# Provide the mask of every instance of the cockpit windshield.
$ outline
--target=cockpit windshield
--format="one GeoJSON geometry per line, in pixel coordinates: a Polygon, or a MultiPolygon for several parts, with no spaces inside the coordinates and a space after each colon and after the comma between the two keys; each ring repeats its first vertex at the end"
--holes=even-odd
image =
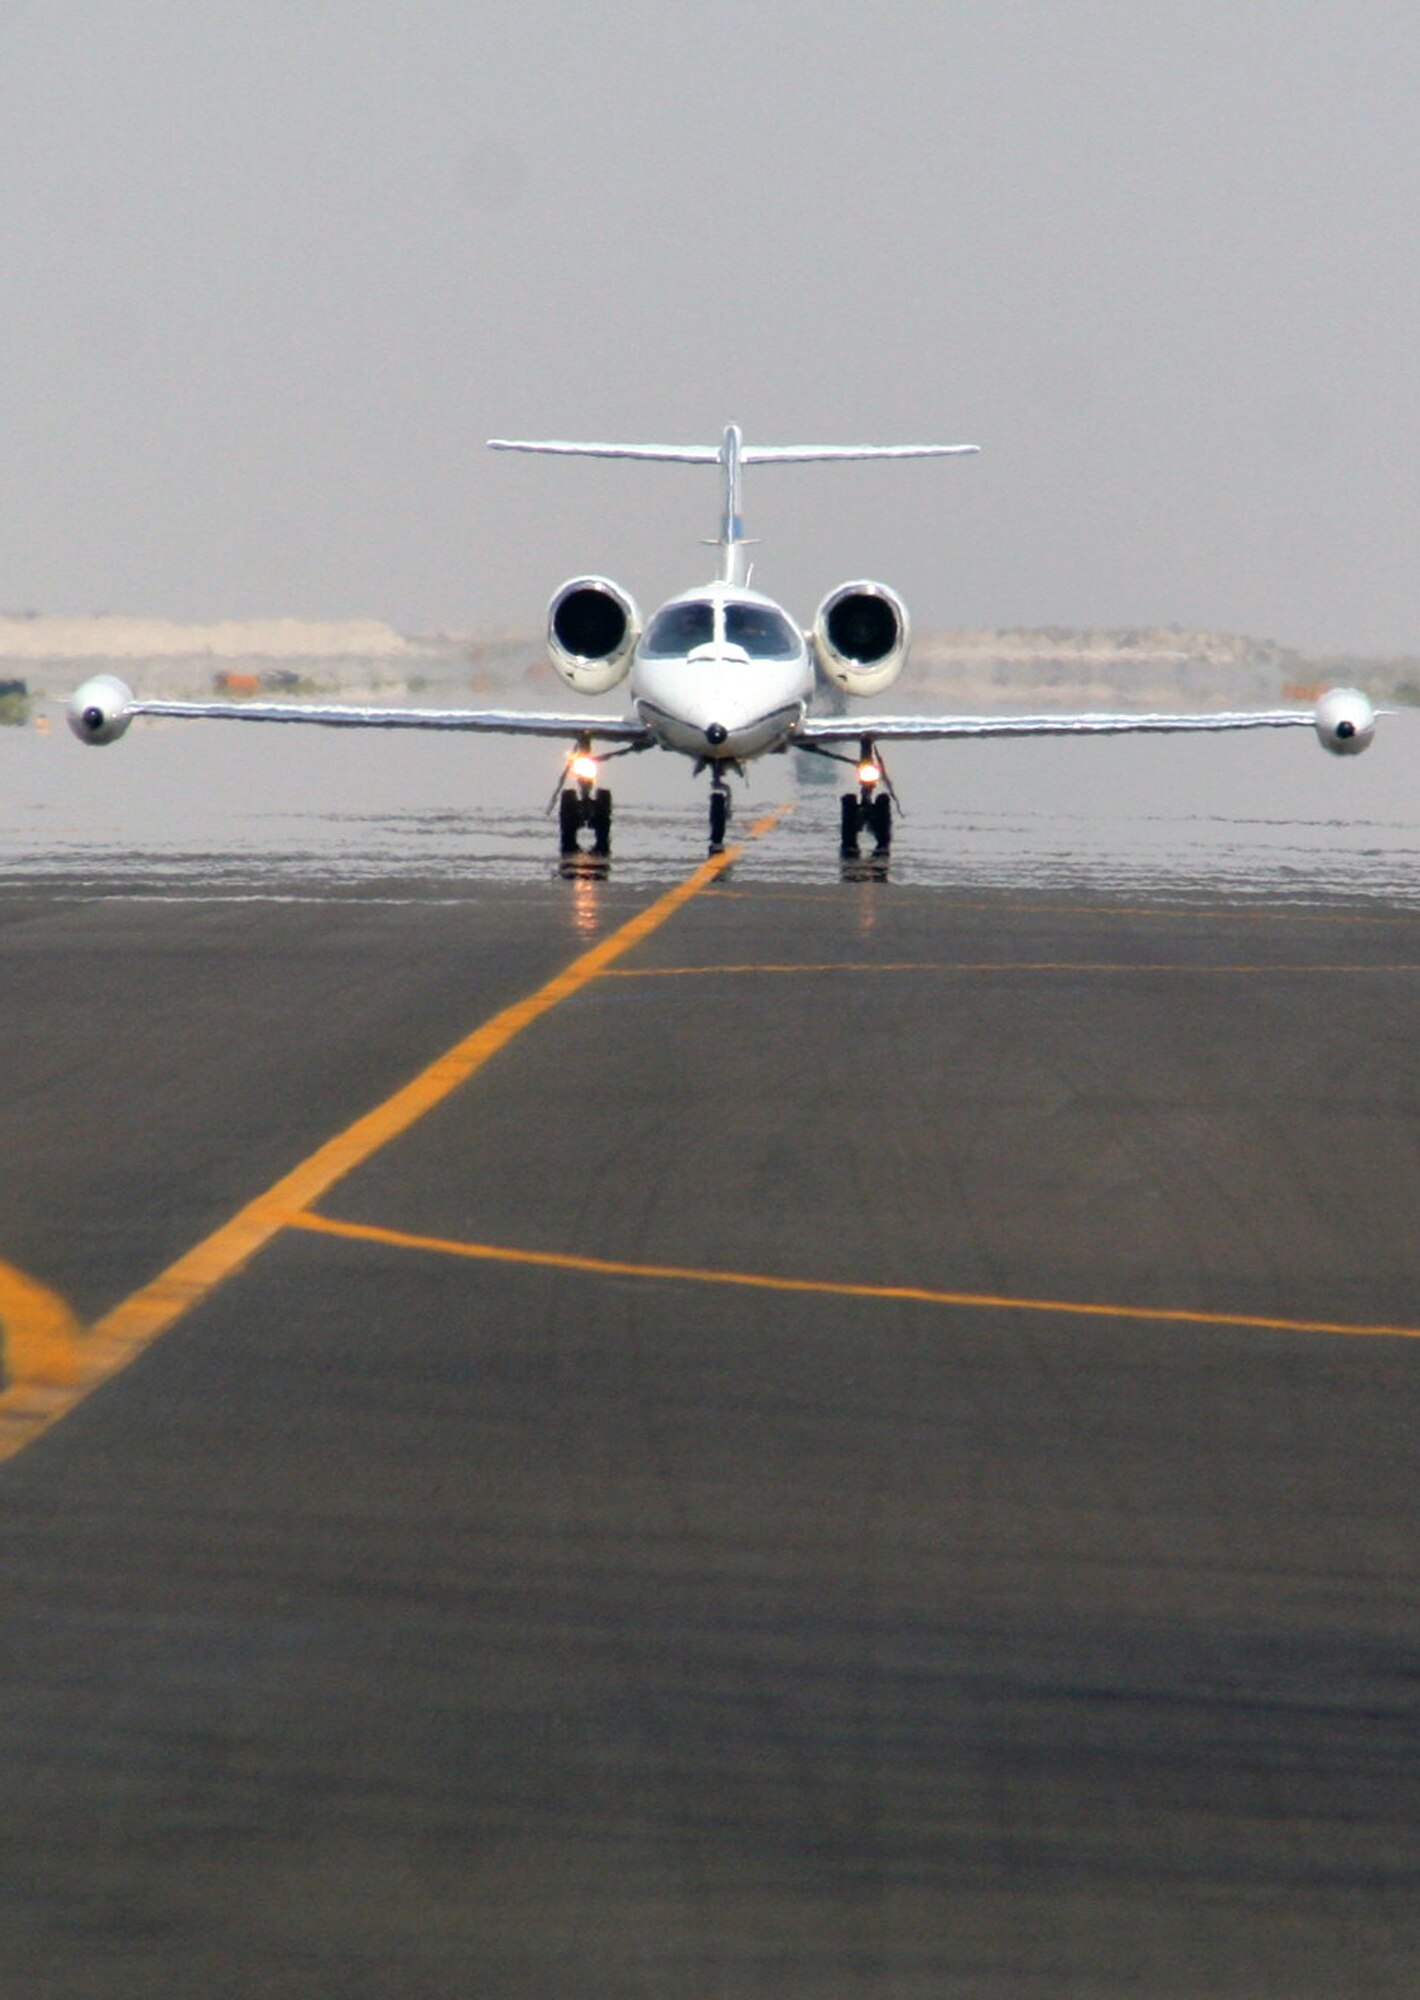
{"type": "Polygon", "coordinates": [[[731,602],[725,605],[725,639],[728,644],[740,646],[754,659],[790,659],[798,654],[801,644],[799,635],[786,617],[771,605],[731,602]]]}
{"type": "Polygon", "coordinates": [[[640,649],[644,658],[672,658],[686,655],[695,648],[712,643],[714,638],[714,611],[712,601],[705,599],[694,599],[669,604],[656,613],[647,627],[640,649]]]}

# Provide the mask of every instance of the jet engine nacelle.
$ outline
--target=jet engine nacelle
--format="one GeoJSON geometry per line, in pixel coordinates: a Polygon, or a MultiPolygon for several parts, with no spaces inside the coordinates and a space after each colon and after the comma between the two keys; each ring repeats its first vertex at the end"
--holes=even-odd
{"type": "Polygon", "coordinates": [[[551,601],[548,612],[547,644],[552,663],[563,680],[581,694],[594,695],[608,691],[626,676],[643,626],[633,599],[616,584],[602,577],[581,577],[564,584],[551,601]]]}
{"type": "Polygon", "coordinates": [[[1357,755],[1369,747],[1375,731],[1375,713],[1368,696],[1353,688],[1335,688],[1323,695],[1317,703],[1314,725],[1323,748],[1337,755],[1357,755]]]}
{"type": "Polygon", "coordinates": [[[70,728],[80,741],[93,745],[109,744],[119,739],[126,731],[131,720],[132,691],[123,681],[112,675],[99,675],[84,682],[72,694],[67,706],[67,718],[70,728]]]}
{"type": "Polygon", "coordinates": [[[901,599],[885,585],[870,581],[856,581],[841,586],[826,597],[818,609],[812,630],[812,643],[820,672],[843,692],[857,696],[873,695],[889,687],[897,679],[907,656],[910,634],[908,613],[901,599]]]}

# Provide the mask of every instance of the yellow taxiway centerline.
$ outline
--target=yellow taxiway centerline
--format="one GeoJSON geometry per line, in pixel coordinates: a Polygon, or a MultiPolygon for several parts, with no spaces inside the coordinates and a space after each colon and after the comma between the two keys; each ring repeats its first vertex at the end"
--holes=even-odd
{"type": "Polygon", "coordinates": [[[0,1263],[0,1326],[4,1333],[4,1371],[6,1384],[12,1387],[18,1383],[68,1384],[77,1379],[79,1368],[77,1354],[78,1324],[65,1302],[54,1292],[11,1265],[0,1263]]]}
{"type": "MultiPolygon", "coordinates": [[[[613,962],[653,933],[690,900],[717,880],[745,850],[742,843],[706,860],[680,883],[583,953],[539,989],[500,1011],[382,1102],[327,1142],[151,1281],[100,1318],[77,1340],[74,1376],[66,1383],[34,1381],[23,1407],[0,1397],[0,1460],[13,1455],[131,1361],[248,1262],[301,1211],[423,1117],[541,1017],[606,973],[613,962]]],[[[792,808],[784,805],[751,826],[749,838],[766,835],[792,808]]],[[[36,1328],[41,1322],[30,1312],[25,1323],[36,1328]]]]}
{"type": "Polygon", "coordinates": [[[19,1446],[10,1439],[24,1441],[39,1421],[41,1427],[68,1406],[80,1374],[80,1326],[67,1305],[57,1294],[9,1264],[0,1263],[0,1328],[3,1332],[4,1385],[0,1392],[0,1458],[19,1446]]]}
{"type": "Polygon", "coordinates": [[[1342,1322],[1274,1316],[992,1294],[903,1285],[880,1285],[679,1266],[653,1265],[549,1251],[537,1251],[427,1236],[305,1212],[289,1216],[290,1227],[409,1251],[598,1276],[737,1287],[787,1293],[1030,1314],[1312,1334],[1420,1339],[1420,1327],[1342,1322]]]}

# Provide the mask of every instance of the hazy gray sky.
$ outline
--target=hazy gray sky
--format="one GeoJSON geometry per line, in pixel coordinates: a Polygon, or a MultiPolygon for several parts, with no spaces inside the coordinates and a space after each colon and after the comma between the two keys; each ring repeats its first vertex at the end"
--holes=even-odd
{"type": "Polygon", "coordinates": [[[718,499],[709,471],[501,459],[480,448],[489,433],[712,441],[730,418],[762,442],[979,440],[980,460],[914,467],[770,468],[748,475],[749,530],[765,538],[756,580],[803,615],[832,583],[866,572],[901,587],[919,625],[1176,622],[1238,629],[1319,648],[1420,649],[1420,119],[1420,13],[1394,1],[1176,0],[705,0],[457,5],[451,0],[7,0],[0,14],[3,493],[0,606],[189,616],[378,615],[409,629],[536,621],[555,583],[582,568],[615,574],[645,601],[699,578],[718,499]]]}

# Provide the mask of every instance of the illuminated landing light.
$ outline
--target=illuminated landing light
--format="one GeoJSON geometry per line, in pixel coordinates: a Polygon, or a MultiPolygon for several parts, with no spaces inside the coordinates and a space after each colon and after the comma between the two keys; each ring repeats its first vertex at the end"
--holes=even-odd
{"type": "Polygon", "coordinates": [[[882,768],[874,761],[865,759],[859,763],[857,773],[859,784],[866,788],[875,787],[882,779],[882,768]]]}
{"type": "Polygon", "coordinates": [[[594,756],[586,752],[576,752],[570,760],[570,769],[573,776],[580,784],[595,785],[598,775],[598,763],[594,756]]]}

